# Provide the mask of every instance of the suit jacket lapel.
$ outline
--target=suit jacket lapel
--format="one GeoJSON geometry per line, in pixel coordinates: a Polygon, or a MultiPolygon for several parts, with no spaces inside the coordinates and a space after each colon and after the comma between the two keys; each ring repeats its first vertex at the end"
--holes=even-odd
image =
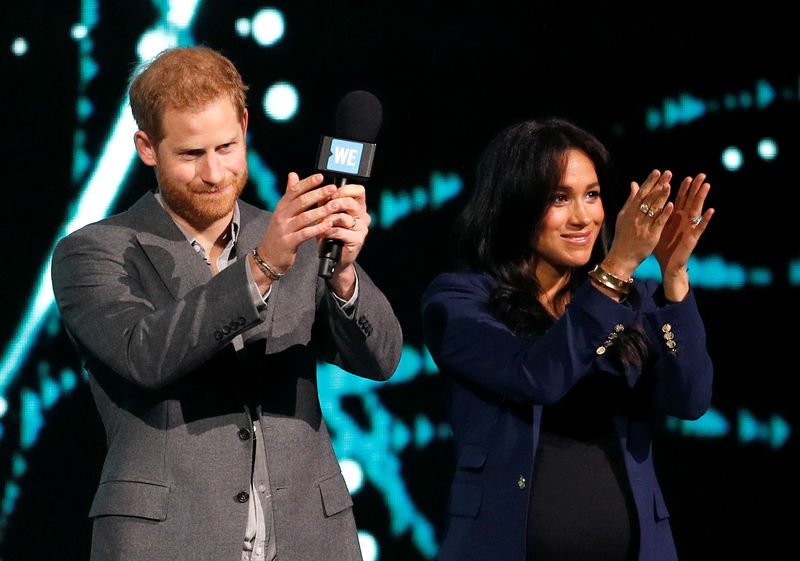
{"type": "MultiPolygon", "coordinates": [[[[313,321],[314,308],[298,307],[298,302],[314,301],[315,284],[316,275],[310,274],[307,268],[316,266],[316,260],[300,257],[300,253],[310,252],[315,253],[315,242],[311,239],[300,246],[295,263],[283,279],[272,283],[264,318],[266,322],[254,329],[264,330],[267,335],[266,353],[273,352],[283,348],[285,337],[295,332],[296,328],[308,320],[302,314],[309,314],[313,317],[309,321],[313,321]]],[[[271,215],[240,200],[241,228],[237,244],[237,255],[241,258],[245,258],[246,254],[259,244],[264,235],[271,215]]]]}
{"type": "Polygon", "coordinates": [[[212,278],[213,274],[207,263],[194,249],[166,211],[159,203],[152,193],[146,193],[129,211],[138,230],[136,237],[142,249],[174,298],[181,299],[190,291],[198,286],[207,282],[212,278]]]}

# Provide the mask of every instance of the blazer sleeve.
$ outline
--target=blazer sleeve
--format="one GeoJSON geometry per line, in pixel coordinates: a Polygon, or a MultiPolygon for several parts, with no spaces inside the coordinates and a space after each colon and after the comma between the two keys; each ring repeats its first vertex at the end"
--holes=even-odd
{"type": "Polygon", "coordinates": [[[668,303],[659,286],[654,295],[655,308],[645,314],[645,323],[650,343],[650,351],[654,356],[653,368],[655,376],[654,398],[656,406],[666,414],[687,419],[696,419],[706,412],[711,403],[713,372],[713,365],[707,349],[705,329],[696,304],[694,293],[690,291],[685,299],[677,303],[668,303]]]}
{"type": "Polygon", "coordinates": [[[155,273],[141,249],[132,238],[121,233],[118,227],[90,226],[61,240],[55,249],[52,262],[53,287],[58,307],[66,327],[91,369],[93,362],[98,362],[125,378],[144,387],[159,388],[201,365],[239,334],[262,321],[247,287],[246,260],[240,260],[176,300],[155,273]]]}
{"type": "Polygon", "coordinates": [[[590,370],[591,363],[597,359],[597,349],[606,342],[617,324],[628,325],[634,318],[633,310],[614,301],[601,293],[587,282],[576,291],[564,314],[542,336],[535,338],[519,338],[501,322],[492,316],[487,309],[492,283],[488,276],[473,274],[449,273],[437,277],[423,295],[422,313],[424,337],[433,358],[441,370],[470,383],[487,389],[514,400],[536,404],[548,404],[557,401],[590,370]]]}
{"type": "Polygon", "coordinates": [[[356,263],[359,293],[353,308],[346,313],[325,282],[318,280],[318,298],[319,302],[317,323],[324,327],[319,334],[323,350],[321,358],[354,374],[367,378],[380,381],[388,379],[395,371],[399,363],[402,349],[403,339],[401,328],[388,300],[360,266],[356,263]]]}

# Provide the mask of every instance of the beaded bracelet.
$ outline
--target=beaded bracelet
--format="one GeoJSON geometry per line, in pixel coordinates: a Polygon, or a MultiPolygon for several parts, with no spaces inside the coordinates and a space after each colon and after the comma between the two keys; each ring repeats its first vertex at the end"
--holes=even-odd
{"type": "Polygon", "coordinates": [[[257,249],[253,249],[252,254],[257,265],[266,276],[272,280],[275,281],[279,280],[286,273],[279,273],[272,269],[260,256],[257,251],[257,249]]]}

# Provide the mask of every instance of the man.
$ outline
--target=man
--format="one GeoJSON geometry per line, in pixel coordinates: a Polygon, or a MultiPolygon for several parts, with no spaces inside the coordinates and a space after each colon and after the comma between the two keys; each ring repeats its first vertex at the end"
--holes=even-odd
{"type": "Polygon", "coordinates": [[[398,363],[403,335],[389,304],[355,261],[363,245],[370,221],[362,185],[323,186],[320,174],[301,179],[289,173],[286,192],[270,214],[238,200],[247,179],[245,89],[239,74],[227,58],[208,48],[178,48],[165,51],[135,75],[130,86],[131,107],[139,129],[133,139],[142,162],[155,168],[159,192],[146,194],[127,211],[77,231],[59,242],[53,257],[53,283],[59,310],[88,370],[92,392],[106,430],[108,452],[90,514],[93,519],[92,560],[140,560],[361,560],[349,496],[320,413],[315,370],[317,358],[330,361],[357,375],[381,381],[390,377],[398,363]],[[342,257],[328,282],[318,278],[317,239],[334,238],[343,241],[342,257]]]}

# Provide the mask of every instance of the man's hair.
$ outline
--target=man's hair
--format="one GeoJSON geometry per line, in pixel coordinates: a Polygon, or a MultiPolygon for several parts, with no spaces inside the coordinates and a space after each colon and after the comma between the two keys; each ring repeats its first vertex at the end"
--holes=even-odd
{"type": "Polygon", "coordinates": [[[243,82],[241,76],[230,60],[209,47],[179,47],[165,50],[150,61],[138,67],[132,75],[129,88],[129,96],[132,113],[139,129],[146,133],[153,144],[158,144],[163,138],[163,116],[167,109],[186,111],[199,111],[226,94],[230,99],[241,121],[246,107],[245,93],[248,88],[243,82]]]}

